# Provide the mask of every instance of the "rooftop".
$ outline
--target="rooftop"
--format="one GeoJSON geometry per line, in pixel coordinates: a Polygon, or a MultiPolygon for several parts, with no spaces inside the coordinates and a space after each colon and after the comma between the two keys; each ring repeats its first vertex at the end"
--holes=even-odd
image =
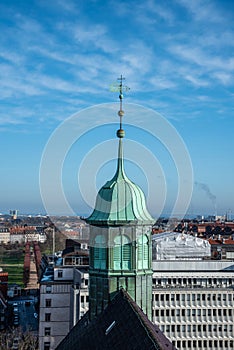
{"type": "Polygon", "coordinates": [[[58,346],[55,350],[77,350],[75,349],[84,350],[88,349],[105,350],[129,349],[140,350],[154,350],[152,349],[163,350],[168,349],[175,350],[173,345],[164,335],[156,325],[149,321],[147,317],[135,302],[131,298],[126,291],[121,289],[99,317],[90,322],[88,320],[88,313],[77,323],[66,337],[58,346]]]}

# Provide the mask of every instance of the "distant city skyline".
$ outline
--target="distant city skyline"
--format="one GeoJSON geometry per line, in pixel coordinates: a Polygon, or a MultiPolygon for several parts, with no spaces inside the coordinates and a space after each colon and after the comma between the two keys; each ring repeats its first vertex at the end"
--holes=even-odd
{"type": "MultiPolygon", "coordinates": [[[[234,146],[233,90],[234,52],[234,3],[230,1],[175,0],[171,2],[147,0],[143,2],[129,1],[91,1],[59,0],[55,2],[3,0],[0,5],[1,28],[0,47],[1,78],[0,83],[1,110],[0,115],[1,165],[0,180],[0,213],[9,213],[9,209],[18,209],[20,213],[45,214],[46,210],[41,199],[39,180],[44,151],[47,144],[61,127],[65,125],[71,116],[80,113],[84,125],[83,134],[70,145],[62,162],[61,175],[62,188],[68,204],[77,215],[89,215],[93,204],[86,200],[84,192],[95,201],[97,190],[112,177],[116,167],[117,145],[115,134],[118,124],[118,93],[110,92],[110,87],[122,73],[126,79],[125,84],[130,87],[124,99],[126,137],[123,142],[128,176],[143,188],[148,198],[148,206],[152,215],[171,215],[177,196],[180,176],[177,171],[183,161],[175,161],[172,149],[155,133],[161,127],[151,115],[151,128],[154,132],[154,137],[144,130],[145,112],[141,114],[143,108],[154,111],[180,136],[190,157],[193,170],[193,194],[187,215],[234,214],[234,188],[233,183],[234,163],[232,153],[234,146]],[[90,108],[102,112],[102,103],[107,105],[108,116],[103,112],[97,114],[95,126],[87,113],[87,122],[82,113],[90,108]],[[93,178],[92,188],[83,182],[85,169],[89,170],[88,179],[93,178]],[[136,160],[141,151],[146,155],[142,162],[136,160]],[[97,167],[91,171],[86,164],[92,161],[97,167]],[[131,111],[134,104],[136,127],[131,111]],[[165,199],[165,206],[159,210],[159,206],[165,199]],[[150,179],[151,169],[154,177],[150,179]],[[80,185],[84,184],[81,194],[80,185]]],[[[54,151],[54,162],[59,156],[59,145],[54,151]]],[[[54,198],[55,215],[57,202],[54,198]]],[[[61,146],[66,142],[62,137],[61,146]]],[[[52,187],[53,179],[49,179],[52,187]]]]}

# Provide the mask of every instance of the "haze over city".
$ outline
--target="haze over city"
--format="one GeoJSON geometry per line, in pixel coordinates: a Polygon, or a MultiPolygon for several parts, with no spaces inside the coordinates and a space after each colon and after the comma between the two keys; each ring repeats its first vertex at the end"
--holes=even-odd
{"type": "MultiPolygon", "coordinates": [[[[0,5],[1,24],[0,51],[1,78],[0,83],[1,108],[0,115],[1,149],[1,166],[0,181],[1,187],[0,212],[7,212],[11,209],[17,209],[22,213],[44,214],[47,210],[42,203],[39,180],[44,151],[48,140],[53,140],[57,130],[63,131],[54,150],[54,164],[60,156],[61,145],[72,135],[73,140],[64,151],[61,172],[62,187],[67,201],[76,214],[89,214],[93,204],[83,196],[95,199],[97,190],[112,176],[116,168],[117,144],[115,133],[118,127],[118,93],[113,86],[121,74],[127,79],[123,83],[131,89],[124,94],[124,119],[126,134],[125,140],[126,170],[130,177],[148,193],[148,207],[152,214],[171,214],[176,198],[181,176],[183,159],[176,158],[174,151],[178,144],[170,143],[169,131],[173,131],[175,138],[191,160],[193,171],[184,182],[192,182],[194,186],[191,202],[188,206],[188,215],[234,213],[233,201],[234,193],[233,180],[234,164],[232,152],[234,146],[233,91],[234,5],[232,1],[187,1],[183,0],[169,1],[54,1],[2,1],[0,5]],[[168,139],[158,134],[161,129],[168,135],[168,139]],[[86,167],[88,163],[96,164],[92,171],[86,167]],[[143,164],[137,159],[149,154],[143,164]],[[157,208],[157,202],[165,202],[164,208],[157,208]],[[71,125],[74,119],[76,123],[74,130],[71,125]],[[76,113],[76,119],[69,118],[76,113]],[[87,168],[89,173],[84,181],[87,168]],[[147,131],[144,124],[147,120],[147,131]]],[[[54,199],[54,214],[62,212],[54,199]]]]}

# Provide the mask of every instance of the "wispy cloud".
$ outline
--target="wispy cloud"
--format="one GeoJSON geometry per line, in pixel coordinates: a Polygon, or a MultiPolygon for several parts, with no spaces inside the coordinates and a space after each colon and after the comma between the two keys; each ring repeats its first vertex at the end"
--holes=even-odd
{"type": "Polygon", "coordinates": [[[217,8],[215,7],[214,2],[212,2],[208,0],[189,0],[191,1],[183,0],[177,0],[178,3],[183,6],[190,12],[193,17],[194,20],[201,21],[205,21],[208,23],[212,22],[213,23],[219,23],[224,21],[224,19],[217,8]]]}

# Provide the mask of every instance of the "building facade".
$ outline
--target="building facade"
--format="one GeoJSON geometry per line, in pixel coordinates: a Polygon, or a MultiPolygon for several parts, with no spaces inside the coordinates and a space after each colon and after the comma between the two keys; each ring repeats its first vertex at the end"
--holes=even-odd
{"type": "Polygon", "coordinates": [[[82,265],[75,265],[75,261],[82,262],[84,255],[77,252],[73,256],[69,253],[69,259],[66,259],[66,255],[54,262],[54,265],[48,265],[43,272],[40,283],[40,303],[39,326],[39,350],[54,350],[57,346],[70,330],[87,311],[89,307],[88,276],[88,266],[82,265]],[[62,265],[64,261],[67,265],[62,265]]]}
{"type": "Polygon", "coordinates": [[[153,321],[173,343],[177,349],[192,349],[196,350],[215,349],[219,350],[223,349],[228,350],[233,348],[234,338],[234,262],[214,261],[153,261],[153,302],[152,306],[153,316],[153,321]]]}

